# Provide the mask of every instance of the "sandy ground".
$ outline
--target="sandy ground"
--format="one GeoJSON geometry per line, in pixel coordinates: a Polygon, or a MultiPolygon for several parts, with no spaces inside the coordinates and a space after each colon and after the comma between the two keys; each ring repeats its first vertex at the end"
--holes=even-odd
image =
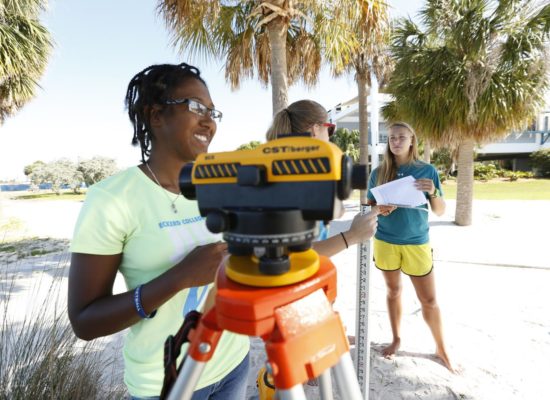
{"type": "MultiPolygon", "coordinates": [[[[448,201],[447,211],[443,217],[430,216],[432,243],[434,250],[436,285],[449,352],[460,373],[452,374],[433,357],[434,345],[409,280],[404,276],[402,339],[401,349],[393,359],[384,359],[379,351],[391,338],[385,302],[385,289],[381,273],[374,268],[370,270],[370,303],[369,338],[371,342],[370,399],[477,399],[482,400],[523,399],[550,399],[550,390],[547,380],[550,364],[550,262],[549,251],[550,201],[475,201],[474,206],[474,224],[469,227],[454,226],[454,201],[448,201]]],[[[1,278],[16,274],[10,302],[9,318],[16,321],[41,303],[49,292],[49,285],[68,263],[67,246],[81,203],[64,201],[19,201],[2,198],[0,205],[0,246],[11,245],[17,237],[33,237],[15,252],[0,251],[1,278]],[[37,250],[56,251],[42,255],[30,255],[32,246],[37,250]]],[[[335,303],[350,336],[355,333],[355,321],[357,252],[355,246],[331,258],[338,269],[338,297],[335,303]]],[[[262,342],[252,337],[252,362],[247,399],[256,395],[255,379],[256,371],[265,361],[262,342]]],[[[349,202],[346,214],[331,225],[332,234],[345,230],[358,209],[349,202]]],[[[107,354],[117,355],[121,334],[101,343],[107,354]]],[[[318,388],[305,387],[308,399],[319,399],[318,388]]],[[[0,286],[0,302],[5,299],[5,286],[0,286]]],[[[117,290],[123,290],[122,280],[117,280],[117,290]]],[[[63,306],[65,292],[63,288],[59,302],[63,306]]],[[[336,399],[340,397],[335,387],[336,399]]]]}

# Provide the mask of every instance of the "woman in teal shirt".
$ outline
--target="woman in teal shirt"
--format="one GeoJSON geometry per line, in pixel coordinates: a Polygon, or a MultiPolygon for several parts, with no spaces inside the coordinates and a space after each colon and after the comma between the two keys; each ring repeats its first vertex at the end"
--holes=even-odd
{"type": "MultiPolygon", "coordinates": [[[[383,356],[392,357],[400,347],[400,323],[402,314],[401,297],[402,288],[401,272],[409,275],[421,304],[423,317],[430,329],[436,344],[436,355],[448,369],[454,372],[444,341],[440,311],[436,298],[432,251],[429,241],[428,207],[406,208],[379,205],[381,212],[374,240],[374,255],[376,268],[382,269],[387,288],[387,302],[393,338],[391,344],[383,349],[383,356]]],[[[369,179],[368,204],[376,204],[371,188],[409,175],[415,178],[415,185],[418,190],[424,192],[432,212],[439,216],[445,212],[445,202],[442,196],[441,186],[437,171],[433,166],[419,160],[416,135],[413,129],[407,123],[400,122],[392,124],[389,128],[388,144],[382,165],[374,170],[369,179]]]]}

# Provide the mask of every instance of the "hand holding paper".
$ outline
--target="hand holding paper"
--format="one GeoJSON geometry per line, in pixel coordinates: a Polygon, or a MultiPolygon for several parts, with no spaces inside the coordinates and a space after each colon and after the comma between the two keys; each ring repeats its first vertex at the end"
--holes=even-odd
{"type": "Polygon", "coordinates": [[[411,208],[420,206],[427,203],[425,195],[415,187],[414,183],[415,181],[414,177],[409,175],[409,176],[395,180],[379,186],[372,188],[371,192],[375,198],[378,205],[394,205],[394,206],[411,208]]]}

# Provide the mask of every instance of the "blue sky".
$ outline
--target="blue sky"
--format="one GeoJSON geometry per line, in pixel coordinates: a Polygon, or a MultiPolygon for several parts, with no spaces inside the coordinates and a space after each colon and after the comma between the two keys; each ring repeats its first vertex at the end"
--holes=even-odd
{"type": "MultiPolygon", "coordinates": [[[[40,83],[36,98],[0,127],[0,180],[23,179],[23,167],[37,160],[48,162],[64,157],[73,159],[101,156],[115,158],[120,168],[140,163],[140,150],[130,145],[132,130],[123,102],[127,85],[133,75],[151,64],[187,61],[199,67],[208,84],[215,106],[225,114],[209,150],[214,151],[234,150],[238,145],[254,140],[262,140],[271,120],[271,91],[254,80],[247,80],[237,91],[232,91],[225,81],[222,65],[202,60],[192,60],[180,54],[171,45],[170,36],[156,10],[157,1],[149,0],[60,0],[51,2],[43,20],[54,38],[55,46],[47,70],[40,83]]],[[[334,79],[325,68],[317,86],[309,90],[298,84],[289,89],[289,102],[309,98],[317,101],[328,109],[355,96],[357,91],[352,75],[334,79]]],[[[389,0],[393,16],[414,15],[422,4],[421,0],[389,0]]]]}

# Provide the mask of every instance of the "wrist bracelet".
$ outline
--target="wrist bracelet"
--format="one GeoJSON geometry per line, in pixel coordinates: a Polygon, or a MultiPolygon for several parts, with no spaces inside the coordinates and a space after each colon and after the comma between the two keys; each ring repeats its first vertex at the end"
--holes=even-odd
{"type": "Polygon", "coordinates": [[[348,243],[345,237],[343,232],[340,232],[341,235],[346,247],[346,249],[349,248],[348,243]]]}
{"type": "Polygon", "coordinates": [[[144,319],[148,319],[153,318],[156,314],[157,310],[152,311],[150,314],[146,314],[146,313],[143,308],[141,302],[141,290],[143,285],[139,285],[135,288],[133,297],[134,303],[136,310],[140,317],[144,319]]]}

